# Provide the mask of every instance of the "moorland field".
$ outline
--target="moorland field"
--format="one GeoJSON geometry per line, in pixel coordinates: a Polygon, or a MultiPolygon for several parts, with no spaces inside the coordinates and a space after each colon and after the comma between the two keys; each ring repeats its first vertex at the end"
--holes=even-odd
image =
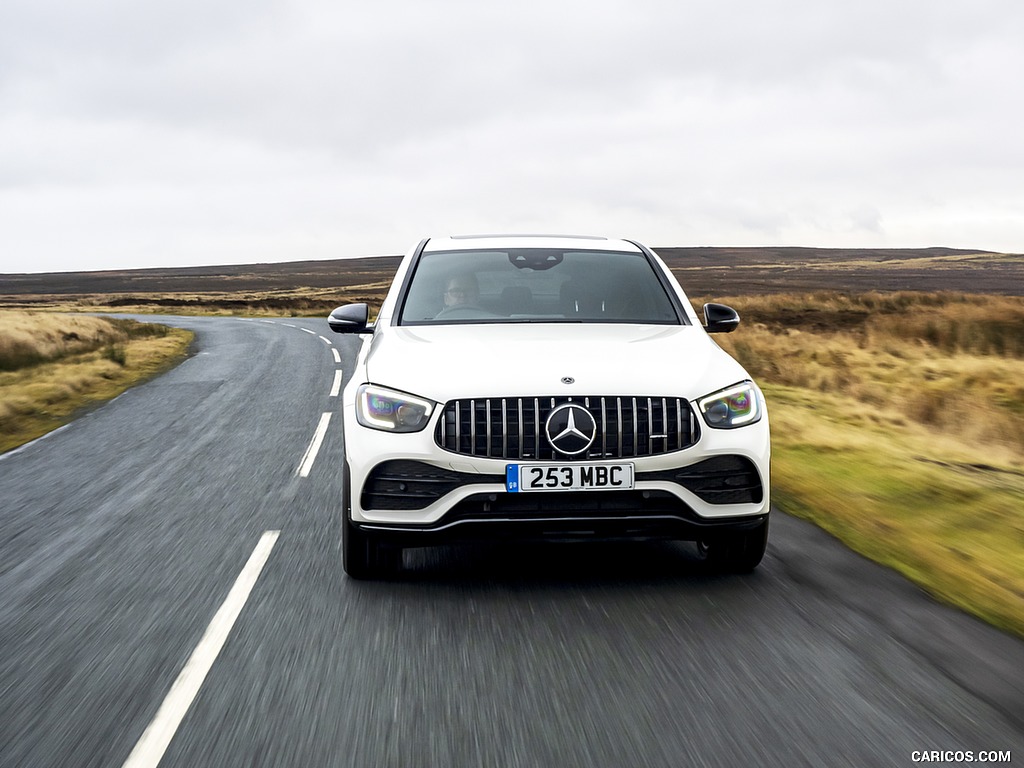
{"type": "MultiPolygon", "coordinates": [[[[773,427],[773,497],[780,508],[813,521],[865,555],[899,570],[932,593],[1007,630],[1024,636],[1024,255],[947,249],[885,250],[778,248],[657,248],[696,304],[716,300],[736,306],[744,320],[736,334],[714,337],[749,369],[766,390],[773,427]]],[[[378,305],[400,259],[387,257],[283,264],[36,275],[0,275],[0,451],[65,422],[84,403],[99,401],[185,354],[188,334],[112,319],[79,316],[55,320],[55,312],[135,312],[323,316],[336,305],[354,300],[378,305]]]]}

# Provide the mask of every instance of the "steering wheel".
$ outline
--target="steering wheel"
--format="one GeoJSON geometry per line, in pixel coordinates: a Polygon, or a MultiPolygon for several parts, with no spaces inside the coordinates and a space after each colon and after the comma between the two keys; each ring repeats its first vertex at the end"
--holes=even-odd
{"type": "Polygon", "coordinates": [[[461,305],[459,306],[447,307],[443,309],[434,316],[434,319],[478,319],[482,316],[487,317],[493,316],[493,314],[475,305],[461,305]]]}

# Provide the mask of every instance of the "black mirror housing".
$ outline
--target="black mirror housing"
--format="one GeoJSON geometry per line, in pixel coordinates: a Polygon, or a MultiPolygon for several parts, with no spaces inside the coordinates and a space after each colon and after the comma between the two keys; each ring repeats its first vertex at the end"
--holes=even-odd
{"type": "Polygon", "coordinates": [[[367,303],[355,303],[341,306],[332,311],[328,318],[328,323],[332,331],[336,333],[367,333],[369,312],[367,303]]]}
{"type": "Polygon", "coordinates": [[[703,307],[705,322],[705,329],[707,333],[729,333],[735,330],[740,322],[740,316],[736,310],[726,305],[714,303],[706,303],[703,307]]]}

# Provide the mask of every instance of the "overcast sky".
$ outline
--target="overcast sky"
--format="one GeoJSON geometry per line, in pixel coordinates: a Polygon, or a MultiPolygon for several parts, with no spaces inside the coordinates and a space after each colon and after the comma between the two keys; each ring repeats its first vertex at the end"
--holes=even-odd
{"type": "Polygon", "coordinates": [[[1024,4],[1018,0],[917,0],[681,2],[677,0],[571,1],[394,0],[378,3],[326,0],[4,0],[0,5],[0,273],[281,261],[401,253],[425,235],[507,231],[585,233],[638,239],[653,245],[945,246],[1024,252],[1024,4]]]}

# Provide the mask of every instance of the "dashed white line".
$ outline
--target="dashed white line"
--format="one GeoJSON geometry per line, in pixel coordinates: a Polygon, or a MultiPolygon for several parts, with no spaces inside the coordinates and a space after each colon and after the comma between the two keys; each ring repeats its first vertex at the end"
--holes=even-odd
{"type": "Polygon", "coordinates": [[[338,369],[335,373],[334,379],[329,397],[337,397],[340,392],[343,376],[343,371],[338,369]]]}
{"type": "Polygon", "coordinates": [[[278,538],[280,531],[265,531],[231,590],[165,698],[153,721],[147,728],[124,764],[124,768],[156,768],[181,722],[193,702],[248,598],[278,538]]]}
{"type": "Polygon", "coordinates": [[[310,444],[305,453],[297,471],[297,475],[304,478],[308,476],[315,461],[328,427],[332,413],[326,411],[322,415],[316,431],[310,444]]]}
{"type": "Polygon", "coordinates": [[[318,337],[323,341],[329,346],[332,346],[332,341],[327,338],[321,335],[318,337]]]}
{"type": "Polygon", "coordinates": [[[341,361],[340,353],[338,349],[332,346],[332,351],[335,363],[340,365],[341,361]]]}
{"type": "Polygon", "coordinates": [[[317,335],[316,332],[305,328],[301,328],[299,329],[303,331],[312,335],[317,335]]]}

